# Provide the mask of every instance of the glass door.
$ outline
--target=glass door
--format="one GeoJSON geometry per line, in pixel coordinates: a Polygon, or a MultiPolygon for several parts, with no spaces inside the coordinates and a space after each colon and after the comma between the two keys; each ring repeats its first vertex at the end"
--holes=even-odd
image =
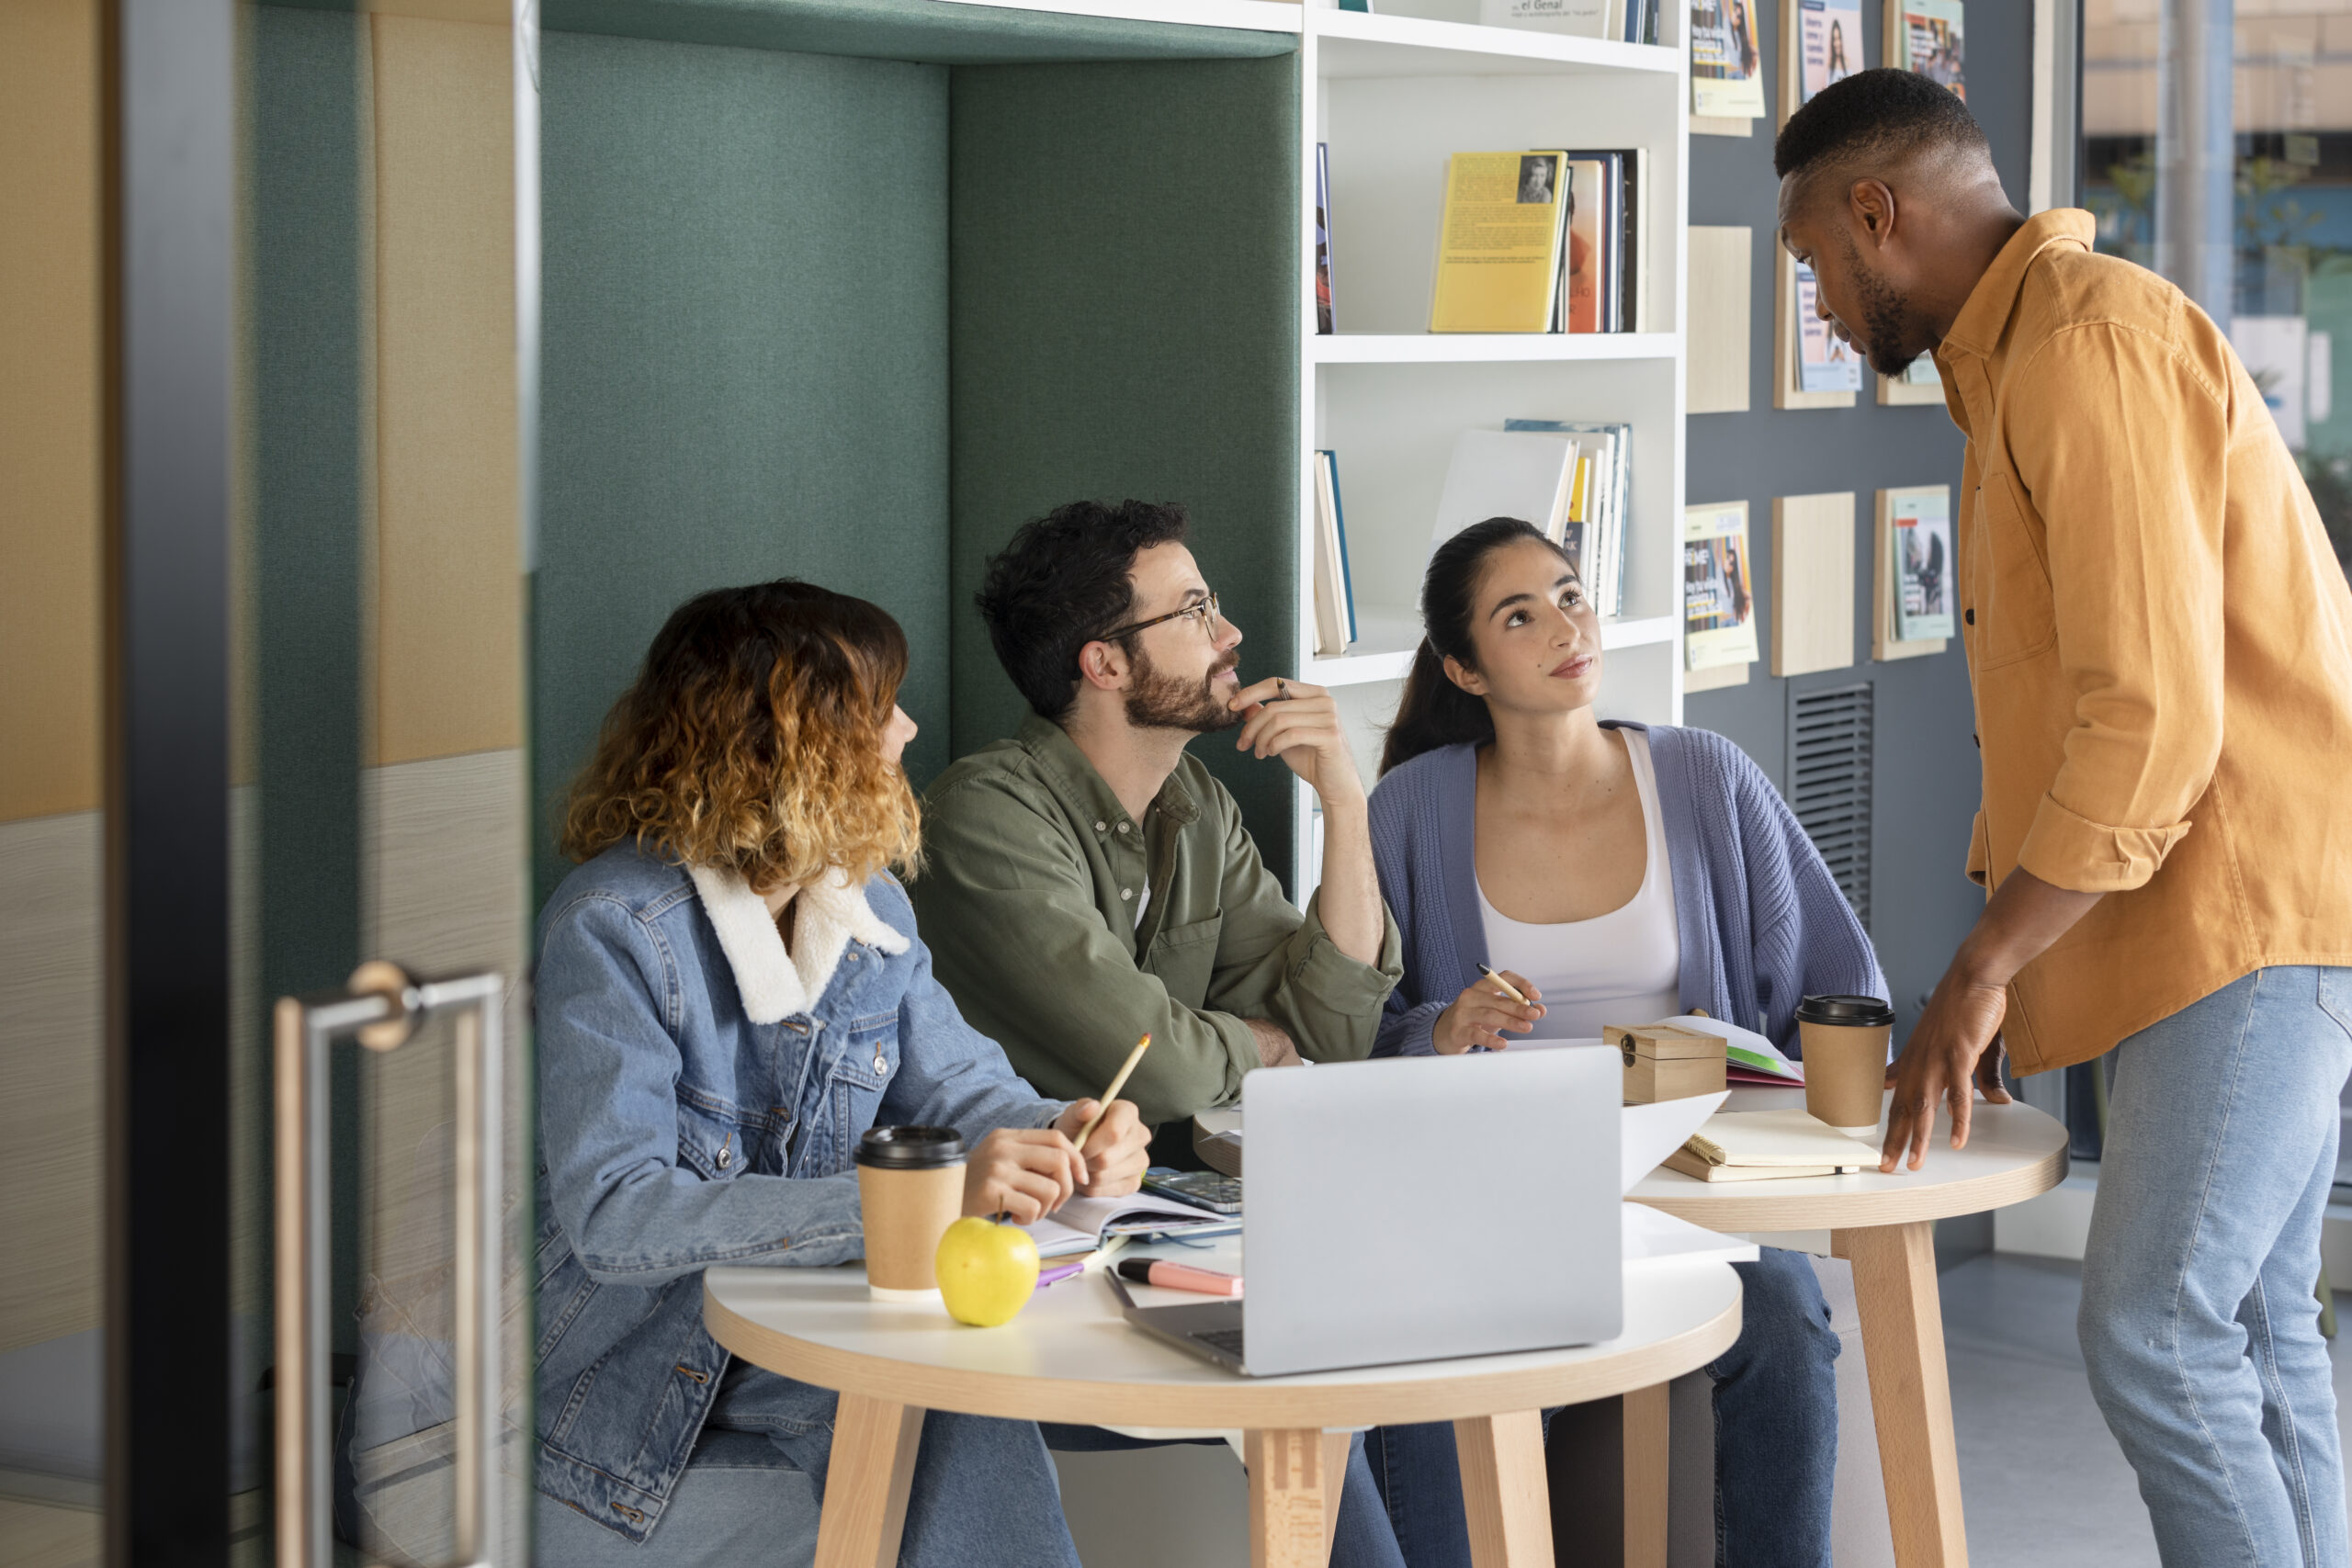
{"type": "Polygon", "coordinates": [[[526,6],[381,1],[348,10],[262,4],[243,10],[238,482],[232,513],[232,1041],[237,1068],[233,1315],[256,1397],[241,1410],[258,1464],[234,1480],[268,1506],[238,1511],[250,1561],[310,1565],[343,1559],[397,1564],[525,1562],[529,1489],[529,1287],[520,1234],[530,1214],[529,1058],[524,992],[531,911],[526,646],[537,279],[536,69],[526,6]]]}

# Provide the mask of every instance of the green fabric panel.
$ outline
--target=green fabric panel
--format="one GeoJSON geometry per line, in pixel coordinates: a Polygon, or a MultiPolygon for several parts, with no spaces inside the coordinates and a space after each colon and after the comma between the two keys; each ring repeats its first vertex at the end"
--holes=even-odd
{"type": "MultiPolygon", "coordinates": [[[[342,986],[361,957],[362,609],[365,457],[362,185],[364,22],[348,16],[262,7],[252,18],[248,169],[251,402],[250,547],[243,564],[258,809],[242,825],[254,835],[259,957],[253,1038],[267,1042],[274,998],[342,986]]],[[[365,1133],[356,1051],[334,1053],[329,1069],[334,1348],[356,1350],[365,1133]]],[[[269,1155],[265,1134],[257,1179],[266,1182],[269,1155]]]]}
{"type": "Polygon", "coordinates": [[[905,624],[913,660],[902,703],[923,728],[908,764],[924,781],[947,761],[946,73],[943,67],[571,35],[543,39],[543,333],[541,525],[533,617],[533,768],[541,897],[566,869],[552,847],[562,790],[592,749],[597,727],[669,612],[698,590],[788,574],[880,602],[905,624]]]}
{"type": "MultiPolygon", "coordinates": [[[[1230,617],[1244,630],[1243,680],[1295,673],[1298,411],[1298,79],[1295,57],[1261,61],[957,68],[952,93],[954,746],[957,756],[1014,730],[1025,707],[999,666],[972,599],[988,558],[1022,522],[1076,498],[1181,500],[1193,515],[1193,547],[1230,617]]],[[[1292,774],[1278,763],[1240,757],[1214,736],[1193,747],[1237,798],[1268,863],[1288,882],[1292,774]]]]}
{"type": "Polygon", "coordinates": [[[1244,58],[1287,54],[1296,48],[1296,34],[1148,23],[924,0],[547,0],[541,14],[545,29],[684,42],[956,64],[1000,62],[1166,58],[1244,58]]]}

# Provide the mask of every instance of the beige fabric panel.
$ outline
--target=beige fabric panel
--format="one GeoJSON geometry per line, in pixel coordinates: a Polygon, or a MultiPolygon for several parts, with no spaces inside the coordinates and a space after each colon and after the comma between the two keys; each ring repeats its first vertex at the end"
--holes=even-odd
{"type": "Polygon", "coordinates": [[[101,960],[102,818],[95,811],[0,824],[0,864],[9,891],[0,901],[0,1352],[96,1326],[99,1320],[102,1249],[102,1146],[103,1014],[101,960]]]}
{"type": "Polygon", "coordinates": [[[517,498],[512,62],[505,27],[383,15],[371,17],[375,155],[377,535],[375,556],[375,711],[370,761],[378,766],[522,745],[523,580],[517,498]]]}
{"type": "Polygon", "coordinates": [[[103,450],[98,6],[96,0],[10,0],[0,7],[0,315],[8,324],[0,333],[0,822],[96,809],[100,802],[103,450]]]}

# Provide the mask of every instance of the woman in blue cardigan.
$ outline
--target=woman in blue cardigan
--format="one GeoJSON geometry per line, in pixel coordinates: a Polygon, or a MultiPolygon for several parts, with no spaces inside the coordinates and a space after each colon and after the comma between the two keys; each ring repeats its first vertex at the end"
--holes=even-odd
{"type": "MultiPolygon", "coordinates": [[[[1527,522],[1497,517],[1463,530],[1434,552],[1421,594],[1425,627],[1371,799],[1371,830],[1382,891],[1404,935],[1405,978],[1391,995],[1374,1055],[1426,1055],[1502,1048],[1548,1014],[1554,1034],[1599,1037],[1602,1025],[1700,1012],[1757,1030],[1796,1055],[1795,1009],[1805,993],[1887,994],[1868,938],[1779,793],[1737,747],[1705,730],[1600,722],[1593,712],[1604,664],[1600,620],[1566,556],[1527,522]],[[1478,972],[1487,963],[1531,1000],[1516,1004],[1478,972]]],[[[1758,1263],[1737,1265],[1745,1290],[1742,1336],[1708,1371],[1715,1384],[1718,1563],[1826,1568],[1836,1442],[1835,1335],[1813,1269],[1803,1255],[1765,1247],[1758,1263]]],[[[1372,1455],[1375,1471],[1427,1472],[1421,1446],[1451,1443],[1447,1428],[1392,1428],[1372,1455]]]]}

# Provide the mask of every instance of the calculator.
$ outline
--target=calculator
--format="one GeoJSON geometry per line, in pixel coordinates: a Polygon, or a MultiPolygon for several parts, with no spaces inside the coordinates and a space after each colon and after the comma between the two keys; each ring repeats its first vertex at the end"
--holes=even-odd
{"type": "Polygon", "coordinates": [[[1190,1203],[1220,1214],[1238,1214],[1242,1211],[1242,1180],[1211,1171],[1178,1171],[1170,1168],[1152,1167],[1148,1169],[1142,1184],[1145,1189],[1162,1197],[1190,1203]]]}

